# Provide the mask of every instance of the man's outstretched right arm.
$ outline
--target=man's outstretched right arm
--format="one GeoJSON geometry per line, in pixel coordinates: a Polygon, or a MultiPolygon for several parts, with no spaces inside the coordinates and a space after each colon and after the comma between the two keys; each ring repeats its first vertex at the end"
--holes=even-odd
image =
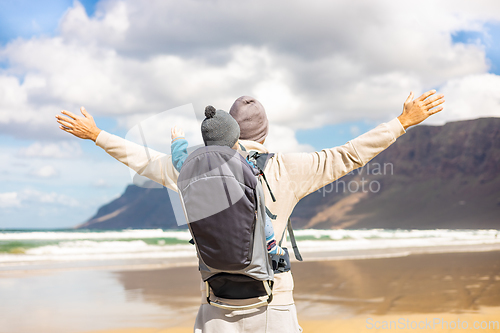
{"type": "Polygon", "coordinates": [[[405,133],[407,128],[420,123],[433,114],[439,112],[444,108],[440,106],[444,101],[444,94],[435,95],[436,91],[432,89],[414,100],[413,92],[409,95],[403,106],[403,111],[400,116],[378,126],[341,146],[325,149],[319,152],[307,153],[295,153],[283,154],[283,162],[288,170],[297,200],[331,183],[353,170],[364,166],[372,159],[395,142],[397,138],[405,133]]]}
{"type": "Polygon", "coordinates": [[[57,122],[61,124],[61,129],[82,139],[89,139],[94,141],[96,145],[104,149],[110,155],[135,171],[140,175],[148,178],[173,190],[177,191],[176,180],[177,182],[178,173],[173,166],[171,156],[156,151],[134,143],[101,130],[96,125],[92,116],[82,107],[81,111],[84,117],[74,115],[73,113],[66,111],[61,112],[68,117],[56,116],[57,122]]]}

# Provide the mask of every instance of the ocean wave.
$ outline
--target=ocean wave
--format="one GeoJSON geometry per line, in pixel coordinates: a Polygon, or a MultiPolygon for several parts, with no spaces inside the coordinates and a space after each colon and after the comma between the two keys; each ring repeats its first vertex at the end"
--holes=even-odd
{"type": "MultiPolygon", "coordinates": [[[[158,229],[154,230],[136,230],[84,232],[76,231],[48,231],[4,232],[0,233],[0,266],[43,261],[72,261],[95,260],[138,259],[153,259],[195,257],[196,253],[195,247],[187,242],[191,237],[189,231],[174,231],[158,229]]],[[[434,248],[447,246],[500,244],[499,230],[392,230],[382,229],[360,230],[308,230],[295,230],[295,234],[301,252],[305,253],[322,252],[335,252],[357,250],[368,250],[418,248],[434,248]]]]}
{"type": "Polygon", "coordinates": [[[28,262],[39,261],[53,261],[98,260],[132,259],[151,258],[171,258],[194,257],[196,254],[194,246],[189,244],[181,245],[150,245],[143,241],[139,240],[130,241],[126,242],[122,241],[103,241],[99,242],[88,240],[80,240],[76,241],[67,241],[61,242],[55,245],[47,245],[28,249],[21,253],[0,254],[0,263],[28,262]]]}
{"type": "Polygon", "coordinates": [[[26,232],[22,231],[7,232],[9,231],[0,232],[0,241],[13,240],[61,240],[94,239],[136,239],[159,238],[170,238],[182,240],[190,240],[191,236],[188,230],[176,231],[178,230],[146,229],[135,229],[133,230],[109,231],[93,231],[89,230],[83,231],[29,231],[26,232]]]}

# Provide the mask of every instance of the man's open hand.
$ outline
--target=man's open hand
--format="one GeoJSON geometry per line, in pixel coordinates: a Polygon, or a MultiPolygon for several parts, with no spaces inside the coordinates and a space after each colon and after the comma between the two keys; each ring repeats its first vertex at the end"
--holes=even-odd
{"type": "Polygon", "coordinates": [[[80,110],[84,117],[78,116],[66,110],[63,110],[60,112],[68,117],[64,117],[60,115],[56,115],[57,122],[62,125],[58,127],[65,131],[74,135],[79,138],[84,139],[90,139],[95,141],[101,130],[97,127],[93,118],[85,109],[82,105],[80,110]]]}
{"type": "Polygon", "coordinates": [[[436,92],[434,89],[425,93],[413,101],[413,93],[412,91],[404,104],[403,112],[398,118],[403,126],[405,130],[409,127],[418,124],[430,116],[434,114],[443,110],[443,107],[434,108],[437,106],[445,102],[443,94],[433,96],[436,92]]]}

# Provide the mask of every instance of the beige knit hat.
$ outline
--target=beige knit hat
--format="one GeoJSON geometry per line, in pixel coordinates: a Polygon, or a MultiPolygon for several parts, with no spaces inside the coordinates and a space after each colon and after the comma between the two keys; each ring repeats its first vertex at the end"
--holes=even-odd
{"type": "Polygon", "coordinates": [[[235,101],[232,106],[229,113],[238,122],[240,129],[240,139],[261,142],[267,137],[269,125],[265,110],[261,103],[254,98],[247,96],[242,96],[235,101]]]}

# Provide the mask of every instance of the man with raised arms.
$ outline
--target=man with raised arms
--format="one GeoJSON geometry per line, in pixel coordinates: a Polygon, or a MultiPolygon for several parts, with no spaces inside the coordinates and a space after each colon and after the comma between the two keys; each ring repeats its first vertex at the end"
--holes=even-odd
{"type": "MultiPolygon", "coordinates": [[[[270,211],[278,217],[272,221],[276,236],[283,235],[290,215],[300,199],[345,175],[349,172],[364,165],[389,146],[411,126],[418,124],[443,109],[444,97],[432,90],[415,99],[411,92],[404,104],[402,114],[386,123],[381,124],[375,128],[340,146],[311,153],[277,153],[267,162],[264,172],[277,201],[271,201],[269,192],[265,190],[265,201],[270,211]]],[[[225,333],[246,332],[293,333],[302,331],[298,323],[296,310],[293,297],[293,279],[290,271],[275,275],[274,296],[270,306],[237,313],[211,306],[206,301],[204,283],[201,284],[201,303],[195,325],[195,333],[225,333]]],[[[142,146],[101,130],[96,125],[91,115],[82,106],[81,111],[83,117],[64,110],[56,117],[61,129],[79,138],[92,140],[110,155],[143,176],[176,191],[178,173],[174,166],[170,155],[149,149],[149,155],[142,146]]],[[[242,96],[236,100],[230,109],[230,113],[240,126],[240,142],[247,151],[268,152],[264,144],[269,128],[266,113],[261,103],[252,97],[242,96]]]]}

